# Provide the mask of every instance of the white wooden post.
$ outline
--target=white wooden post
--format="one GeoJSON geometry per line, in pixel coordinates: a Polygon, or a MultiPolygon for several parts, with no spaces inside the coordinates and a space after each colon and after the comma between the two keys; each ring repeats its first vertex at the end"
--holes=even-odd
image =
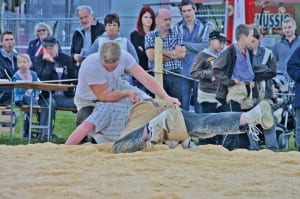
{"type": "Polygon", "coordinates": [[[162,42],[161,38],[157,37],[155,38],[154,59],[154,76],[157,81],[158,79],[159,84],[163,87],[163,58],[162,53],[163,55],[162,48],[162,42]]]}

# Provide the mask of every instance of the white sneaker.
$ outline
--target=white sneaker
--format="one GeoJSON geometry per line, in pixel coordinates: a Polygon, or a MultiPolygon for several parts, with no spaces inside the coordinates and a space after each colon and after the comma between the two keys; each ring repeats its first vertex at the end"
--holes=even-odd
{"type": "Polygon", "coordinates": [[[193,151],[199,151],[200,149],[200,147],[195,144],[192,140],[192,139],[189,138],[189,139],[184,140],[181,144],[184,149],[187,149],[193,151]]]}
{"type": "Polygon", "coordinates": [[[169,148],[169,149],[173,149],[177,147],[179,144],[179,142],[177,141],[164,141],[167,146],[168,144],[169,148]]]}
{"type": "Polygon", "coordinates": [[[158,143],[163,141],[165,136],[165,134],[169,132],[169,129],[173,128],[175,124],[174,125],[174,120],[175,120],[172,114],[170,109],[167,109],[151,120],[149,122],[147,127],[148,131],[147,148],[149,148],[151,147],[151,143],[158,143]]]}
{"type": "Polygon", "coordinates": [[[264,129],[270,129],[274,124],[274,119],[272,114],[272,110],[270,105],[267,101],[263,101],[259,103],[259,104],[249,111],[245,113],[245,119],[247,123],[251,126],[260,124],[264,129]]]}

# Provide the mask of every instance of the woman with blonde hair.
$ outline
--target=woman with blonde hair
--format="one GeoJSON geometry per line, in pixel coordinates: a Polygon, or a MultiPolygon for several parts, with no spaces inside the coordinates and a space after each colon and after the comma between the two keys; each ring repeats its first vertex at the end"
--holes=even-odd
{"type": "MultiPolygon", "coordinates": [[[[12,80],[14,82],[35,82],[39,81],[37,74],[37,73],[32,70],[29,69],[32,65],[32,64],[31,60],[28,54],[24,53],[25,54],[19,54],[17,57],[18,71],[13,75],[12,80]]],[[[15,88],[14,91],[14,103],[19,106],[25,105],[29,105],[31,101],[31,96],[33,99],[33,103],[34,105],[38,105],[39,93],[41,92],[38,90],[29,89],[21,88],[15,88]]],[[[28,137],[29,127],[29,113],[26,113],[27,115],[24,120],[24,123],[23,130],[24,128],[23,137],[28,137]]]]}
{"type": "Polygon", "coordinates": [[[50,26],[47,24],[43,22],[40,22],[36,24],[34,28],[34,32],[37,38],[30,41],[27,49],[27,53],[30,57],[31,61],[34,62],[37,56],[42,55],[43,53],[42,42],[44,39],[45,38],[49,36],[52,36],[53,32],[50,26]]]}

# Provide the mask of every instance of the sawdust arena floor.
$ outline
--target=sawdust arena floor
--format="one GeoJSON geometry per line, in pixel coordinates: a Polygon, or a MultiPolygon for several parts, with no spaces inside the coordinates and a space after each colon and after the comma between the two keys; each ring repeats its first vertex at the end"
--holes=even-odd
{"type": "Polygon", "coordinates": [[[300,153],[295,151],[274,153],[268,150],[255,151],[237,150],[230,152],[219,146],[202,146],[200,152],[191,152],[178,147],[174,149],[169,149],[164,145],[153,146],[150,151],[121,154],[111,154],[111,144],[94,145],[90,144],[75,146],[58,145],[50,143],[12,146],[0,145],[0,199],[13,198],[113,198],[119,199],[128,198],[182,199],[211,198],[268,198],[276,199],[300,197],[300,153]]]}

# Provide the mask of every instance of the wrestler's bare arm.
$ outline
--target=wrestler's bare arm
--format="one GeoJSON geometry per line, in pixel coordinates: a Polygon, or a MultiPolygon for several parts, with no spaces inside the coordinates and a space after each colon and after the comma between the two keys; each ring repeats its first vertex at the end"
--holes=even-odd
{"type": "Polygon", "coordinates": [[[100,84],[90,85],[90,87],[93,92],[97,98],[99,100],[105,102],[105,101],[108,102],[118,101],[123,98],[125,97],[129,97],[131,100],[131,101],[138,97],[137,93],[133,90],[112,91],[108,91],[108,85],[107,83],[105,84],[100,84]]]}
{"type": "Polygon", "coordinates": [[[169,96],[166,92],[159,84],[157,80],[156,80],[150,75],[144,71],[142,67],[137,64],[135,64],[129,71],[129,73],[145,86],[145,87],[153,93],[157,95],[161,98],[178,105],[180,105],[180,103],[178,99],[174,98],[169,96]]]}

